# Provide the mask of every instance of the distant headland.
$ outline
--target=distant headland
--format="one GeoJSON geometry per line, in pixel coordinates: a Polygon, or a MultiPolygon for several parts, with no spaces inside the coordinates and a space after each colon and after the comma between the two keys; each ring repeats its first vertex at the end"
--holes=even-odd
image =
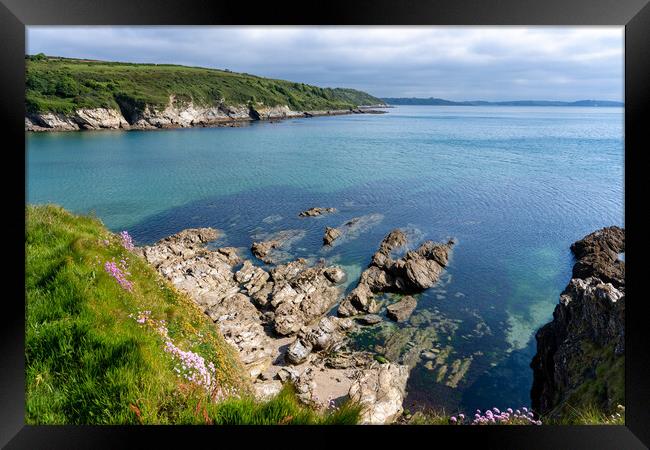
{"type": "Polygon", "coordinates": [[[601,100],[581,100],[569,102],[565,101],[529,100],[509,101],[482,101],[478,100],[472,101],[454,101],[431,97],[429,98],[418,98],[412,97],[410,98],[382,98],[382,100],[390,105],[437,105],[460,106],[566,106],[589,107],[624,107],[624,102],[601,100]]]}

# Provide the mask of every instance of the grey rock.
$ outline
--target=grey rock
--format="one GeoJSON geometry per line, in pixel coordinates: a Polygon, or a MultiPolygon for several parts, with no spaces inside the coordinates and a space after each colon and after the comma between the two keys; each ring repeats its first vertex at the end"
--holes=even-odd
{"type": "Polygon", "coordinates": [[[351,291],[340,304],[337,312],[339,316],[346,317],[366,313],[375,313],[379,312],[379,306],[375,300],[372,291],[364,284],[359,284],[356,288],[351,291]]]}
{"type": "Polygon", "coordinates": [[[253,384],[254,394],[255,398],[260,401],[267,401],[273,398],[279,393],[282,388],[282,382],[275,380],[270,380],[262,382],[257,382],[253,384]]]}
{"type": "Polygon", "coordinates": [[[387,313],[388,317],[394,320],[401,322],[406,320],[410,317],[417,305],[417,302],[415,298],[411,296],[406,296],[397,302],[392,304],[387,307],[387,313]]]}
{"type": "MultiPolygon", "coordinates": [[[[288,278],[289,273],[294,273],[288,269],[281,271],[282,281],[275,283],[271,296],[270,304],[275,308],[274,329],[279,335],[289,335],[297,332],[304,326],[310,324],[322,316],[335,304],[340,294],[340,290],[325,276],[325,267],[312,267],[301,270],[293,278],[288,278]]],[[[274,280],[279,273],[272,274],[274,280]]]]}
{"type": "Polygon", "coordinates": [[[299,214],[300,217],[312,217],[319,216],[324,214],[336,212],[336,208],[328,207],[330,208],[314,207],[300,213],[299,214]]]}
{"type": "Polygon", "coordinates": [[[326,245],[331,246],[334,241],[343,234],[342,233],[342,232],[336,228],[328,227],[326,227],[325,232],[323,237],[323,241],[324,245],[326,245]]]}
{"type": "Polygon", "coordinates": [[[409,367],[390,363],[380,365],[374,369],[363,372],[359,378],[351,387],[348,394],[351,400],[358,403],[363,407],[360,424],[390,424],[403,413],[402,403],[406,394],[406,384],[409,372],[409,367]]]}
{"type": "Polygon", "coordinates": [[[382,321],[383,320],[381,316],[374,314],[367,314],[367,315],[356,317],[356,320],[365,325],[373,325],[378,323],[382,321]]]}
{"type": "Polygon", "coordinates": [[[324,274],[332,283],[336,284],[340,284],[346,281],[347,277],[346,273],[339,267],[329,267],[324,270],[324,274]]]}
{"type": "Polygon", "coordinates": [[[312,344],[308,340],[304,339],[297,338],[292,344],[290,344],[285,354],[285,359],[288,363],[296,365],[305,362],[309,356],[313,348],[312,344]]]}

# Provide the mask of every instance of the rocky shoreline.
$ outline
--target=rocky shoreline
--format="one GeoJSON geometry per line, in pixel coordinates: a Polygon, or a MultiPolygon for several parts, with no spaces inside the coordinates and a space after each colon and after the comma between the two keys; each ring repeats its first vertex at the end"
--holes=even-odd
{"type": "Polygon", "coordinates": [[[537,352],[532,361],[533,383],[531,394],[533,409],[540,414],[559,417],[568,409],[586,405],[595,406],[605,411],[611,410],[624,400],[625,274],[625,262],[618,258],[625,250],[625,229],[613,226],[596,231],[570,246],[577,260],[573,268],[572,278],[560,297],[560,301],[554,311],[552,321],[539,329],[536,335],[537,352]]]}
{"type": "MultiPolygon", "coordinates": [[[[397,364],[366,351],[354,351],[347,346],[348,334],[367,324],[384,320],[366,313],[380,311],[373,295],[383,291],[410,293],[431,287],[438,279],[446,263],[452,245],[427,241],[415,251],[409,251],[399,259],[394,253],[406,244],[406,235],[398,229],[392,231],[382,242],[356,288],[344,299],[342,284],[348,276],[341,267],[298,259],[280,263],[272,258],[268,269],[254,265],[252,261],[242,258],[237,249],[232,247],[209,249],[205,245],[218,239],[222,233],[210,227],[185,230],[137,250],[156,270],[189,296],[217,325],[227,342],[235,347],[253,382],[253,386],[259,398],[266,398],[280,391],[283,383],[292,382],[301,401],[318,409],[351,398],[364,406],[361,423],[374,424],[392,423],[401,413],[410,369],[408,365],[397,364]],[[350,305],[338,309],[338,317],[329,314],[337,304],[350,305]]],[[[407,296],[392,305],[389,316],[401,321],[408,317],[415,307],[415,298],[407,296]]],[[[251,248],[259,250],[261,242],[253,242],[251,248]]],[[[265,259],[266,253],[256,257],[265,259]]]]}
{"type": "Polygon", "coordinates": [[[120,105],[120,109],[98,108],[83,108],[67,114],[54,112],[28,113],[25,118],[25,131],[39,132],[56,131],[109,130],[148,130],[173,128],[239,126],[256,121],[275,121],[293,118],[353,114],[382,114],[386,111],[363,106],[340,110],[323,110],[295,111],[286,106],[242,105],[230,106],[223,104],[217,106],[207,107],[192,104],[179,104],[171,96],[168,105],[162,110],[146,105],[142,109],[131,105],[120,105]]]}

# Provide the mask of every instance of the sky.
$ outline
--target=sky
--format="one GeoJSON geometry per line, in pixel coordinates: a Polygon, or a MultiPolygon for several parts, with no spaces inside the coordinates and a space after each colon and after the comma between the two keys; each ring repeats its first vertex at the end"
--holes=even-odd
{"type": "Polygon", "coordinates": [[[452,100],[556,100],[569,101],[587,99],[624,101],[624,27],[474,27],[424,26],[362,27],[199,26],[183,27],[30,26],[27,30],[27,53],[129,62],[166,63],[217,68],[327,87],[347,87],[362,90],[378,97],[434,97],[452,100]]]}

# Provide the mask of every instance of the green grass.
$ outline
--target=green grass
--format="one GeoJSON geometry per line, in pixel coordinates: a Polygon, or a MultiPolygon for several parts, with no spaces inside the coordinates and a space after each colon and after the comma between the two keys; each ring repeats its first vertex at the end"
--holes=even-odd
{"type": "Polygon", "coordinates": [[[625,408],[619,405],[613,410],[608,413],[592,404],[590,405],[575,407],[567,406],[562,417],[549,419],[545,420],[548,424],[561,425],[625,425],[625,408]]]}
{"type": "Polygon", "coordinates": [[[56,206],[31,206],[26,207],[26,424],[169,424],[228,423],[354,423],[358,418],[359,410],[350,404],[331,414],[318,413],[298,404],[291,390],[285,389],[277,398],[265,403],[255,402],[251,396],[251,386],[234,349],[225,342],[212,322],[185,296],[160,277],[145,261],[122,247],[119,236],[112,234],[95,218],[73,215],[56,206]],[[170,339],[181,349],[197,353],[215,365],[215,380],[221,388],[238,393],[238,397],[218,403],[203,389],[178,377],[174,371],[176,363],[164,349],[164,341],[151,324],[166,319],[170,339]],[[124,290],[103,268],[105,261],[128,259],[128,279],[134,284],[131,292],[124,290]],[[145,310],[151,311],[151,319],[144,324],[137,323],[131,315],[145,310]]]}
{"type": "Polygon", "coordinates": [[[207,106],[217,105],[223,100],[226,105],[242,105],[261,103],[267,106],[287,105],[294,110],[347,109],[361,105],[384,103],[379,99],[361,91],[339,88],[325,88],[294,82],[264,78],[253,75],[214,69],[161,64],[140,64],[82,60],[35,55],[26,57],[26,102],[28,112],[52,112],[69,113],[80,108],[120,108],[143,110],[145,105],[160,109],[167,105],[172,94],[180,104],[192,101],[196,104],[207,106]]]}

